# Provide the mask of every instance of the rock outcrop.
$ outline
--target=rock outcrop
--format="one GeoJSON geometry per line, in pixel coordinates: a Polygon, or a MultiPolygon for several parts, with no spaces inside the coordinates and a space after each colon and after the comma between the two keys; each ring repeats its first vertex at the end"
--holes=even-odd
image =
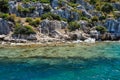
{"type": "Polygon", "coordinates": [[[5,20],[1,18],[0,19],[0,35],[6,34],[5,35],[9,34],[12,29],[12,26],[10,26],[10,23],[5,20]]]}
{"type": "Polygon", "coordinates": [[[113,7],[118,10],[120,10],[120,2],[116,2],[118,3],[113,3],[113,7]]]}
{"type": "Polygon", "coordinates": [[[66,22],[62,21],[58,21],[54,20],[52,21],[45,19],[47,20],[43,20],[40,25],[39,29],[41,33],[48,35],[52,37],[61,37],[62,35],[63,34],[59,31],[66,28],[64,27],[67,27],[68,24],[66,22]]]}
{"type": "MultiPolygon", "coordinates": [[[[109,15],[102,11],[104,4],[98,4],[99,0],[96,4],[96,2],[92,3],[91,0],[85,1],[87,0],[49,0],[44,2],[44,0],[42,2],[41,0],[37,1],[33,1],[27,0],[30,2],[23,2],[23,0],[9,0],[8,4],[9,8],[9,14],[16,14],[16,21],[13,22],[16,23],[18,18],[22,19],[21,24],[23,23],[23,25],[29,25],[36,30],[35,31],[36,34],[32,34],[28,35],[24,34],[20,35],[18,34],[14,35],[13,33],[13,38],[16,39],[39,40],[38,39],[40,40],[41,35],[45,37],[57,39],[74,40],[86,40],[91,38],[95,38],[97,40],[101,39],[102,40],[109,40],[120,39],[120,19],[110,18],[113,17],[119,17],[120,13],[120,3],[117,1],[105,2],[105,4],[109,3],[112,8],[114,13],[109,14],[109,15]],[[95,30],[97,25],[97,28],[101,27],[104,28],[104,26],[107,30],[107,32],[105,31],[101,32],[102,30],[103,29],[98,30],[100,29],[95,30]],[[41,18],[39,22],[34,20],[37,18],[41,18]],[[29,21],[24,22],[27,16],[29,19],[29,21]],[[67,28],[68,26],[71,27],[72,30],[67,30],[71,28],[67,28]],[[38,25],[36,27],[32,26],[34,25],[38,25]],[[68,23],[72,23],[73,21],[73,25],[68,23]],[[74,25],[74,22],[77,22],[77,24],[75,23],[74,25]],[[46,14],[50,14],[50,16],[48,15],[46,14]],[[80,25],[79,27],[77,26],[80,25]]],[[[10,33],[13,29],[14,24],[12,22],[0,18],[0,35],[6,35],[10,33]]],[[[5,17],[9,18],[6,16],[5,16],[5,17]]]]}
{"type": "Polygon", "coordinates": [[[120,24],[119,20],[115,20],[110,18],[111,19],[107,19],[105,23],[105,25],[108,31],[109,32],[113,35],[117,37],[120,37],[120,24]]]}

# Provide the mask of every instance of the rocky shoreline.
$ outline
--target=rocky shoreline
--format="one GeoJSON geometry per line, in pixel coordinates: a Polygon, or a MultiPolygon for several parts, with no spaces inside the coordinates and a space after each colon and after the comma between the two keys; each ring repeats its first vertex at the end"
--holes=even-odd
{"type": "Polygon", "coordinates": [[[7,43],[0,45],[0,59],[24,59],[35,58],[52,59],[72,59],[76,58],[81,59],[86,59],[93,56],[88,56],[91,55],[96,55],[96,53],[92,54],[92,52],[90,52],[95,50],[91,50],[97,48],[99,50],[104,47],[105,44],[107,47],[107,43],[108,45],[113,44],[117,44],[115,43],[119,44],[120,42],[120,41],[111,41],[113,42],[109,41],[103,41],[101,42],[89,43],[83,42],[77,43],[69,42],[65,42],[49,43],[43,43],[45,44],[37,43],[13,43],[9,44],[7,43]],[[87,55],[84,54],[80,52],[82,51],[87,54],[87,55]],[[102,45],[103,47],[101,47],[102,45]],[[75,51],[77,52],[74,52],[75,51]]]}
{"type": "Polygon", "coordinates": [[[50,42],[61,42],[65,41],[66,42],[70,42],[74,41],[75,43],[80,42],[88,42],[103,41],[108,40],[112,41],[116,40],[120,40],[120,20],[119,16],[114,15],[117,14],[119,15],[120,4],[116,1],[114,2],[110,2],[100,1],[104,4],[100,4],[101,6],[96,7],[96,4],[91,4],[91,1],[79,0],[71,1],[73,0],[60,0],[62,1],[56,0],[45,0],[48,2],[40,1],[29,1],[29,0],[24,2],[23,0],[9,0],[3,4],[2,5],[2,6],[7,5],[6,8],[9,10],[6,12],[4,12],[4,6],[2,9],[1,7],[0,18],[0,41],[2,41],[14,43],[22,43],[39,42],[43,43],[50,42]],[[109,13],[101,9],[110,10],[109,13]],[[107,5],[109,7],[104,7],[107,5]],[[97,10],[99,8],[102,10],[97,10]]]}

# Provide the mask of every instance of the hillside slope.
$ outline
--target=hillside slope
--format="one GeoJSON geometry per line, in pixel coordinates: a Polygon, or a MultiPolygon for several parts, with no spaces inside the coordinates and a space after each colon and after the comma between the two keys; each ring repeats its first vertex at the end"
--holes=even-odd
{"type": "Polygon", "coordinates": [[[0,39],[5,40],[21,39],[30,40],[39,40],[37,41],[46,40],[51,41],[55,39],[56,40],[85,40],[92,37],[96,39],[97,40],[119,40],[120,38],[120,1],[118,0],[4,0],[0,0],[0,35],[3,35],[0,39]]]}

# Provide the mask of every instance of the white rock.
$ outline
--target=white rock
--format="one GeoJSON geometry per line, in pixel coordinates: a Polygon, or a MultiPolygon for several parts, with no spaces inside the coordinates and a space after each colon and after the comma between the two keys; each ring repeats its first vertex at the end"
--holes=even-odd
{"type": "Polygon", "coordinates": [[[73,43],[79,43],[84,42],[80,40],[76,40],[78,41],[73,41],[73,43]]]}
{"type": "Polygon", "coordinates": [[[84,41],[84,42],[89,43],[95,43],[95,39],[93,38],[89,38],[85,40],[84,41]]]}

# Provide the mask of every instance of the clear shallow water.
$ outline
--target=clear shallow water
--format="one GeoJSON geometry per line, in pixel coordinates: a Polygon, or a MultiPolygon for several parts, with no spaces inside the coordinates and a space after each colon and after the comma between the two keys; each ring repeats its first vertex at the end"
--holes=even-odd
{"type": "Polygon", "coordinates": [[[0,49],[0,54],[4,55],[4,56],[9,53],[10,56],[15,54],[15,53],[19,54],[23,54],[23,52],[30,54],[34,54],[38,53],[41,54],[43,53],[47,55],[53,56],[52,53],[55,54],[61,54],[57,56],[61,56],[65,54],[67,54],[65,56],[71,55],[73,57],[70,59],[66,59],[62,58],[56,59],[50,59],[36,58],[18,59],[0,59],[0,80],[120,80],[120,43],[116,42],[112,43],[100,43],[89,45],[84,45],[84,46],[79,44],[79,45],[72,46],[52,47],[46,47],[42,48],[38,47],[33,49],[34,48],[27,49],[29,48],[15,48],[17,49],[11,48],[4,48],[0,49]],[[75,56],[76,58],[72,58],[75,56]],[[82,57],[80,58],[77,57],[82,57]]]}

